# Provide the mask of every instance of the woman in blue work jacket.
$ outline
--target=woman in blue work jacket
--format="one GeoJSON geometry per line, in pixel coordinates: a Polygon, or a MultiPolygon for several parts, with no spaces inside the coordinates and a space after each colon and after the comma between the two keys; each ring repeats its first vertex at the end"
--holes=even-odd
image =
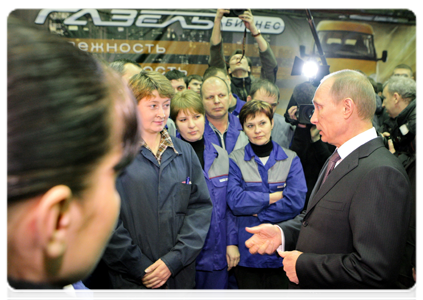
{"type": "Polygon", "coordinates": [[[231,212],[227,206],[226,199],[229,165],[229,160],[227,152],[222,148],[204,139],[203,137],[205,125],[205,110],[200,96],[192,90],[186,90],[175,95],[171,102],[171,112],[170,116],[175,122],[178,132],[177,136],[191,145],[199,158],[213,205],[210,227],[206,239],[204,246],[196,261],[196,289],[226,289],[228,282],[228,270],[236,266],[239,260],[237,229],[235,222],[235,217],[231,212]]]}
{"type": "Polygon", "coordinates": [[[233,151],[230,155],[230,162],[227,201],[230,208],[237,219],[238,231],[238,242],[240,254],[240,262],[235,271],[239,289],[277,289],[286,288],[288,282],[283,269],[282,259],[277,254],[267,255],[251,255],[245,245],[245,241],[253,235],[245,231],[245,227],[256,226],[263,223],[276,223],[293,218],[300,213],[304,205],[307,188],[302,166],[300,160],[293,151],[283,148],[271,140],[271,132],[274,124],[272,107],[268,103],[258,100],[253,100],[245,104],[240,112],[239,119],[245,133],[248,137],[249,143],[243,148],[233,151]]]}

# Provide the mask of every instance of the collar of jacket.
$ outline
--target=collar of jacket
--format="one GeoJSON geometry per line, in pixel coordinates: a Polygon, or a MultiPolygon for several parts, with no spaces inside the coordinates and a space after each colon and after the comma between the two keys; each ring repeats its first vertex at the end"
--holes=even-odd
{"type": "Polygon", "coordinates": [[[244,85],[250,85],[251,83],[251,78],[250,76],[241,78],[231,76],[231,81],[235,86],[240,87],[244,87],[244,85]]]}
{"type": "Polygon", "coordinates": [[[232,95],[234,96],[236,100],[236,104],[232,112],[231,113],[236,116],[239,116],[240,111],[242,108],[246,103],[246,101],[241,99],[235,94],[233,93],[232,95]]]}
{"type": "MultiPolygon", "coordinates": [[[[279,146],[276,142],[272,141],[271,141],[273,144],[273,149],[269,157],[274,153],[275,157],[275,160],[280,161],[288,158],[287,154],[283,151],[282,147],[279,146]]],[[[257,156],[256,155],[252,149],[251,144],[249,143],[245,146],[245,150],[244,159],[246,161],[250,161],[252,158],[253,157],[257,156]]]]}
{"type": "Polygon", "coordinates": [[[241,131],[243,130],[239,120],[235,115],[228,113],[228,120],[235,132],[236,131],[241,131]]]}
{"type": "Polygon", "coordinates": [[[203,156],[204,158],[204,171],[208,174],[210,168],[216,157],[217,158],[218,157],[218,153],[217,150],[213,147],[212,143],[208,141],[209,140],[203,138],[205,147],[203,156]]]}
{"type": "Polygon", "coordinates": [[[406,108],[397,116],[397,120],[398,124],[402,124],[406,122],[407,122],[408,119],[411,113],[415,110],[416,106],[416,100],[412,100],[406,108]]]}

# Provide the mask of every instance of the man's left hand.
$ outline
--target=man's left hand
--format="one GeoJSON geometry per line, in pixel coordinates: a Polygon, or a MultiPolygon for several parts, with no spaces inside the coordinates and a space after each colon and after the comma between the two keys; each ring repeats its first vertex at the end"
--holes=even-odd
{"type": "Polygon", "coordinates": [[[393,155],[396,151],[394,147],[393,141],[390,139],[388,139],[388,144],[389,150],[393,155]]]}
{"type": "Polygon", "coordinates": [[[297,276],[296,269],[296,262],[298,258],[302,253],[303,252],[295,251],[287,251],[283,252],[279,250],[278,251],[279,255],[283,258],[283,268],[286,273],[287,276],[290,281],[296,284],[299,284],[299,280],[297,276]]]}
{"type": "Polygon", "coordinates": [[[382,135],[383,136],[386,138],[388,138],[388,145],[389,149],[388,149],[393,155],[396,151],[394,147],[394,145],[392,139],[391,141],[390,134],[387,132],[383,132],[382,135]]]}
{"type": "Polygon", "coordinates": [[[256,34],[256,27],[254,22],[254,18],[252,14],[250,9],[249,9],[245,11],[244,12],[244,13],[240,15],[239,16],[240,19],[244,21],[245,26],[248,30],[253,31],[252,34],[256,34]]]}

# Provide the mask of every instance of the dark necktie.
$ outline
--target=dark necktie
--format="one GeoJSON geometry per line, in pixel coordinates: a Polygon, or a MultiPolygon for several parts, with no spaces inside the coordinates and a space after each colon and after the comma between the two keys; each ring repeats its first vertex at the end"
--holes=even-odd
{"type": "Polygon", "coordinates": [[[324,177],[322,183],[323,184],[330,173],[334,168],[336,164],[336,162],[340,160],[341,159],[336,149],[335,151],[330,158],[326,169],[324,177]]]}

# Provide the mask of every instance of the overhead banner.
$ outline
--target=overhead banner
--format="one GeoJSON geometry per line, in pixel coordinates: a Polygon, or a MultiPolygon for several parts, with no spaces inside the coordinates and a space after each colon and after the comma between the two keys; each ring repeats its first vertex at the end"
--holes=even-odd
{"type": "MultiPolygon", "coordinates": [[[[70,9],[72,10],[64,9],[59,10],[49,9],[42,9],[35,20],[35,24],[44,24],[50,14],[56,12],[73,13],[63,20],[63,24],[70,26],[86,26],[89,21],[79,19],[82,17],[91,17],[92,21],[95,26],[126,27],[134,26],[148,28],[165,28],[172,24],[177,22],[181,25],[182,29],[199,30],[209,30],[213,28],[213,23],[214,13],[188,12],[181,11],[149,10],[128,10],[114,9],[110,11],[110,22],[102,19],[98,10],[94,9],[70,9]],[[163,17],[170,16],[170,19],[163,21],[163,17]],[[188,24],[187,17],[191,17],[188,24]]],[[[259,17],[255,18],[257,26],[264,34],[278,34],[282,33],[284,26],[283,19],[276,17],[259,17]]],[[[244,31],[245,25],[239,18],[231,17],[226,17],[222,23],[221,31],[227,31],[236,32],[244,31]]]]}
{"type": "MultiPolygon", "coordinates": [[[[216,10],[205,10],[187,9],[181,10],[147,9],[42,9],[40,10],[17,10],[13,12],[33,23],[62,36],[79,49],[91,53],[99,59],[108,62],[123,58],[137,61],[143,69],[158,71],[164,73],[173,69],[181,70],[187,75],[195,74],[202,75],[208,66],[210,39],[213,28],[216,10]]],[[[279,109],[284,109],[296,85],[307,80],[304,76],[290,76],[295,56],[300,56],[299,47],[303,44],[306,48],[306,54],[313,54],[314,40],[304,9],[304,17],[287,10],[260,10],[256,12],[253,8],[254,21],[263,36],[268,42],[278,61],[277,84],[281,92],[281,104],[279,109]]],[[[415,53],[415,26],[370,22],[365,22],[375,27],[373,39],[376,50],[376,56],[381,56],[383,50],[389,50],[387,63],[377,62],[378,67],[371,76],[381,82],[386,79],[389,69],[400,63],[408,63],[415,66],[415,57],[408,52],[406,57],[391,56],[393,49],[380,49],[378,40],[383,40],[385,36],[379,36],[378,31],[392,34],[398,29],[405,29],[408,38],[414,39],[414,55],[415,53]]],[[[223,17],[221,25],[225,59],[235,50],[243,48],[245,25],[239,18],[223,17]]],[[[255,40],[248,31],[245,40],[245,55],[251,59],[253,76],[259,77],[261,67],[258,48],[255,40]]],[[[413,43],[408,40],[407,44],[413,49],[413,43]]],[[[320,20],[315,18],[314,23],[318,24],[320,20]]]]}

